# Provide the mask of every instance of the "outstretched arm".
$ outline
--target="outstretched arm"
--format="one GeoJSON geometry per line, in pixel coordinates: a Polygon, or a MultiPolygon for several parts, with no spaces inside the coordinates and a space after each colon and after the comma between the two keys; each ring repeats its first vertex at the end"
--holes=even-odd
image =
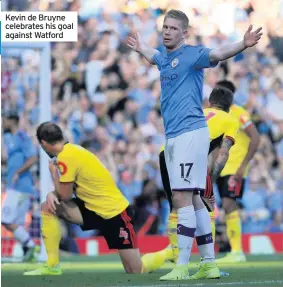
{"type": "Polygon", "coordinates": [[[129,37],[127,45],[129,47],[135,51],[139,53],[144,57],[146,58],[146,59],[149,63],[154,65],[155,63],[153,60],[154,55],[157,53],[159,53],[159,51],[150,47],[147,47],[143,42],[139,34],[137,32],[133,37],[129,37]]]}
{"type": "Polygon", "coordinates": [[[226,60],[240,53],[249,47],[252,47],[257,44],[263,34],[261,32],[262,28],[259,28],[253,32],[252,31],[253,26],[251,25],[250,25],[244,36],[244,37],[243,41],[233,44],[225,46],[219,49],[211,50],[209,57],[211,62],[220,61],[226,60]]]}
{"type": "Polygon", "coordinates": [[[229,151],[232,146],[233,146],[234,142],[233,138],[227,137],[225,138],[224,138],[220,148],[219,151],[218,155],[213,167],[212,172],[212,178],[214,181],[218,178],[224,167],[228,159],[229,155],[229,151]]]}

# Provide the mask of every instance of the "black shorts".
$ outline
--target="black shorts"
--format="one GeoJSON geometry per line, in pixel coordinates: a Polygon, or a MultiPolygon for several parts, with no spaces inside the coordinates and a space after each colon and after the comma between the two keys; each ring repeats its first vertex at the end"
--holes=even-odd
{"type": "Polygon", "coordinates": [[[101,217],[94,212],[86,208],[84,202],[78,198],[75,198],[71,200],[76,203],[82,215],[84,224],[81,227],[82,230],[92,230],[96,229],[101,231],[102,234],[107,242],[109,249],[133,249],[137,248],[137,242],[136,233],[134,229],[133,216],[133,211],[131,207],[127,207],[122,213],[110,219],[105,219],[101,217]]]}
{"type": "Polygon", "coordinates": [[[243,178],[241,182],[237,182],[234,180],[233,179],[233,175],[226,175],[228,176],[219,177],[217,180],[217,184],[219,192],[219,194],[221,198],[226,197],[233,199],[237,199],[237,198],[241,199],[243,195],[245,182],[245,178],[244,180],[243,178]]]}

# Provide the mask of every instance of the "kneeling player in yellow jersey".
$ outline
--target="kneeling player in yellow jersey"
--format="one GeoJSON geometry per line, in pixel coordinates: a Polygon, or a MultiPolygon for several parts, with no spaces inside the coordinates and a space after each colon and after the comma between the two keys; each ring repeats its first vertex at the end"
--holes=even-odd
{"type": "MultiPolygon", "coordinates": [[[[216,157],[207,178],[206,190],[201,196],[210,214],[212,222],[213,240],[211,238],[211,234],[206,234],[206,232],[197,227],[196,234],[196,239],[202,260],[200,268],[197,273],[190,277],[190,279],[206,279],[219,278],[219,271],[215,264],[209,262],[209,253],[208,251],[209,245],[213,245],[213,241],[215,236],[213,205],[210,201],[214,197],[212,187],[212,179],[218,178],[229,156],[229,150],[234,143],[234,140],[238,131],[239,125],[236,119],[228,113],[233,100],[233,95],[228,89],[217,87],[212,92],[209,99],[211,108],[205,109],[204,113],[206,117],[210,134],[210,147],[209,154],[216,153],[216,157]]],[[[172,210],[171,198],[172,196],[170,184],[164,155],[164,151],[160,151],[160,167],[163,185],[172,211],[169,218],[168,227],[168,233],[170,241],[170,247],[158,252],[144,255],[142,258],[144,268],[147,272],[151,272],[160,268],[166,260],[175,262],[178,257],[177,236],[176,232],[177,226],[177,216],[175,210],[172,210]]],[[[202,212],[200,210],[195,212],[202,212]]]]}
{"type": "Polygon", "coordinates": [[[103,165],[95,155],[81,147],[64,141],[62,130],[56,124],[49,122],[45,122],[38,127],[37,132],[37,138],[42,148],[52,157],[56,157],[55,161],[51,161],[49,167],[55,186],[55,191],[51,192],[47,195],[46,202],[42,204],[41,214],[42,222],[42,234],[48,257],[46,266],[29,272],[25,272],[24,275],[58,275],[63,274],[59,265],[59,245],[61,237],[59,218],[60,217],[74,224],[80,225],[83,230],[89,230],[96,229],[100,230],[105,238],[110,249],[118,249],[122,262],[127,273],[142,273],[142,264],[137,244],[136,236],[133,223],[132,212],[128,202],[117,187],[110,173],[103,165]],[[72,198],[74,193],[75,198],[72,198]]]}
{"type": "MultiPolygon", "coordinates": [[[[216,261],[219,263],[233,263],[246,261],[245,255],[243,254],[242,247],[241,225],[241,221],[236,200],[242,198],[244,190],[245,179],[248,173],[249,163],[253,157],[257,149],[259,141],[259,136],[256,127],[251,121],[249,113],[240,106],[233,104],[230,109],[230,114],[237,118],[240,125],[240,130],[236,137],[236,143],[231,149],[229,158],[220,176],[217,180],[217,183],[220,196],[222,200],[222,206],[226,214],[226,218],[227,234],[231,248],[231,252],[224,257],[216,261]]],[[[226,88],[235,93],[235,88],[232,82],[226,81],[222,81],[217,83],[217,84],[226,88]]]]}

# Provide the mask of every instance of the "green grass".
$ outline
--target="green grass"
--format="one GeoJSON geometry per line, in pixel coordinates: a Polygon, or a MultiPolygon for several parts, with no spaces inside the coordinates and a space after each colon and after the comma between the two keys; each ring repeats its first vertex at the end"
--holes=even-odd
{"type": "MultiPolygon", "coordinates": [[[[283,286],[283,254],[281,255],[248,256],[248,262],[234,265],[219,265],[220,269],[229,273],[230,277],[224,277],[218,280],[181,281],[169,282],[160,282],[158,278],[170,271],[173,265],[168,263],[159,271],[151,274],[135,275],[126,275],[117,255],[94,257],[84,257],[78,256],[63,258],[61,265],[65,274],[59,276],[23,276],[22,272],[37,268],[41,264],[35,264],[7,263],[2,265],[2,287],[43,287],[47,286],[62,287],[78,287],[131,286],[137,287],[142,286],[155,287],[153,286],[166,287],[177,286],[181,287],[186,286],[201,286],[205,287],[220,286],[236,287],[243,286],[283,286]]],[[[199,257],[193,256],[190,270],[192,275],[198,269],[199,257]]]]}

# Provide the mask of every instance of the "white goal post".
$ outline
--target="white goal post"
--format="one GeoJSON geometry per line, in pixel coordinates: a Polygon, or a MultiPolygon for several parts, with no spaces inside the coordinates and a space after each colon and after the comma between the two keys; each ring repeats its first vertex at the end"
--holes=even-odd
{"type": "MultiPolygon", "coordinates": [[[[38,50],[40,53],[40,64],[39,87],[39,120],[38,124],[52,119],[51,112],[51,52],[50,43],[46,42],[39,42],[37,43],[2,43],[2,55],[4,50],[9,49],[25,49],[38,50]]],[[[51,185],[51,180],[49,171],[48,166],[48,157],[42,149],[40,149],[40,199],[41,203],[44,202],[47,194],[51,185]]],[[[38,259],[40,261],[45,261],[47,256],[46,253],[42,238],[41,239],[41,252],[38,259]]]]}

